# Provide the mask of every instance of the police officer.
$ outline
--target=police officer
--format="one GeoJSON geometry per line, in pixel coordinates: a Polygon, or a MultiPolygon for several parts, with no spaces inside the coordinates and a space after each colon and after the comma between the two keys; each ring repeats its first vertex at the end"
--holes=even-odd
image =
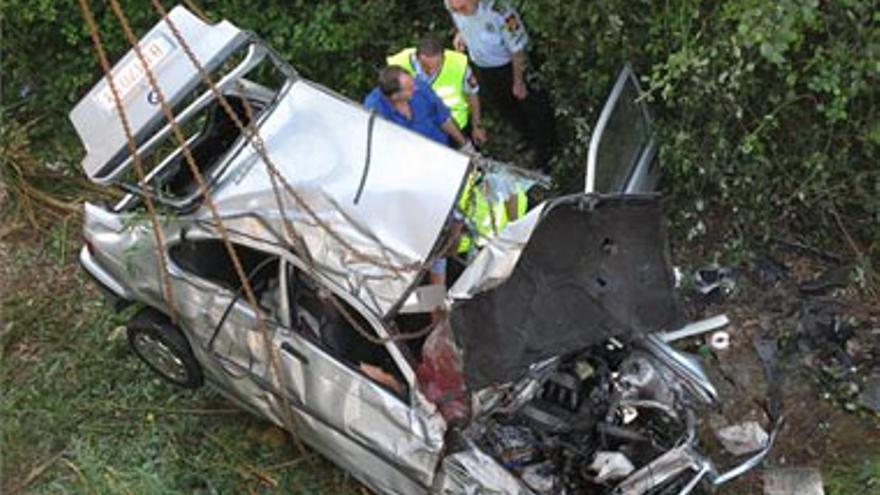
{"type": "Polygon", "coordinates": [[[546,172],[549,170],[549,162],[556,144],[555,122],[548,96],[544,92],[528,85],[526,75],[526,49],[529,39],[518,13],[506,0],[444,0],[457,29],[454,44],[457,51],[466,49],[476,70],[484,99],[500,113],[503,119],[512,125],[536,150],[536,167],[546,172]]]}
{"type": "Polygon", "coordinates": [[[474,143],[479,145],[486,141],[486,132],[481,123],[481,112],[477,80],[471,69],[466,55],[452,50],[444,50],[442,41],[434,36],[425,36],[415,48],[407,48],[387,58],[388,65],[400,66],[418,79],[431,86],[434,91],[443,101],[450,110],[456,125],[464,132],[469,133],[474,143]]]}

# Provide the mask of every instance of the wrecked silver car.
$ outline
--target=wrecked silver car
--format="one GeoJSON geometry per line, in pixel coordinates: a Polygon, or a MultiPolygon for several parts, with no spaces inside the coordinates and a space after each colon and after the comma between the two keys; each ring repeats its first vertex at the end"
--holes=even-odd
{"type": "Polygon", "coordinates": [[[658,173],[649,117],[632,72],[627,69],[619,77],[593,136],[584,193],[548,200],[489,236],[482,235],[468,256],[454,258],[450,288],[421,285],[431,261],[446,254],[456,232],[456,209],[475,182],[484,196],[500,203],[529,188],[539,179],[517,169],[458,153],[374,116],[357,104],[303,79],[255,36],[225,21],[210,26],[179,6],[141,40],[142,58],[130,52],[113,68],[114,92],[104,78],[76,106],[70,116],[85,146],[84,171],[95,183],[122,188],[127,195],[115,205],[86,204],[82,266],[116,298],[144,306],[128,325],[129,340],[136,354],[168,381],[190,389],[208,383],[241,406],[284,427],[292,414],[297,436],[378,493],[511,494],[550,493],[687,494],[702,482],[721,484],[755,466],[768,453],[773,437],[735,468],[722,474],[698,449],[698,414],[716,403],[716,392],[697,362],[667,345],[654,333],[683,326],[666,249],[666,233],[655,187],[658,173]],[[164,94],[186,136],[185,146],[176,143],[160,109],[164,94]],[[257,146],[218,103],[219,92],[244,124],[257,131],[265,146],[257,146]],[[249,304],[224,238],[230,243],[259,307],[249,304]],[[206,180],[199,188],[184,163],[187,147],[206,180]],[[209,90],[183,44],[212,76],[217,92],[209,90]],[[123,108],[138,153],[130,153],[119,109],[123,108]],[[149,223],[145,201],[158,204],[159,222],[149,223]],[[149,169],[141,181],[132,176],[137,159],[149,169]],[[264,152],[278,168],[285,184],[264,164],[264,152]],[[274,376],[271,363],[276,357],[282,376],[274,376]]]}

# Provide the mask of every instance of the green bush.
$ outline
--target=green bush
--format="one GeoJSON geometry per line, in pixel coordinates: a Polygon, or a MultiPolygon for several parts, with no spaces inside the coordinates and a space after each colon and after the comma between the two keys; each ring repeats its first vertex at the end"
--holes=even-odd
{"type": "Polygon", "coordinates": [[[586,3],[561,0],[527,1],[523,11],[543,56],[542,73],[554,91],[567,136],[568,165],[580,168],[591,127],[616,70],[627,60],[634,65],[653,104],[661,137],[661,155],[665,168],[665,189],[674,223],[693,238],[707,229],[720,233],[728,248],[747,245],[777,237],[800,236],[809,242],[852,255],[858,251],[876,262],[880,253],[880,114],[877,101],[880,76],[880,15],[871,1],[747,0],[740,2],[713,2],[694,0],[667,2],[610,0],[586,3]]]}
{"type": "MultiPolygon", "coordinates": [[[[723,241],[722,250],[753,246],[774,237],[799,237],[812,244],[850,254],[862,252],[864,262],[880,258],[880,117],[877,88],[880,84],[880,13],[872,0],[744,0],[739,2],[622,0],[525,0],[518,2],[533,38],[539,78],[553,93],[565,145],[559,155],[557,173],[564,189],[579,189],[590,131],[616,73],[626,61],[638,71],[655,111],[665,172],[665,189],[674,225],[690,238],[710,232],[723,241]]],[[[451,24],[439,0],[417,2],[413,0],[260,1],[204,0],[201,4],[213,19],[227,18],[260,34],[305,75],[358,100],[371,87],[374,70],[391,50],[411,44],[424,32],[451,32],[451,24]]],[[[42,118],[33,129],[32,141],[57,154],[55,144],[76,142],[65,115],[101,74],[76,2],[3,0],[4,33],[2,102],[20,119],[42,118]]],[[[127,48],[118,25],[104,2],[93,2],[101,30],[114,60],[127,48]]],[[[148,2],[125,0],[123,5],[139,35],[157,20],[148,2]]]]}

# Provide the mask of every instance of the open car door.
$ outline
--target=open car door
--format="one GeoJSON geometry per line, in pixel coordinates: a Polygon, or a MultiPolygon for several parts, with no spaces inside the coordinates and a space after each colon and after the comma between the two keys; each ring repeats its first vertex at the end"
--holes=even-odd
{"type": "Polygon", "coordinates": [[[629,193],[654,192],[659,178],[659,168],[656,158],[656,146],[650,114],[636,76],[628,64],[621,71],[596,125],[590,141],[585,181],[585,193],[629,193]]]}

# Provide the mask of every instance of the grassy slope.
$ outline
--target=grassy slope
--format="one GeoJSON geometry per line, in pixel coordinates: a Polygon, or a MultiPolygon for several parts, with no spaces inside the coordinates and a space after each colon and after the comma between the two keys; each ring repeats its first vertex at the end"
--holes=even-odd
{"type": "Polygon", "coordinates": [[[247,413],[241,412],[208,388],[192,393],[178,390],[154,377],[130,352],[124,332],[119,329],[124,316],[115,315],[69,255],[59,261],[60,251],[17,245],[2,245],[0,328],[2,359],[0,363],[0,426],[2,453],[2,483],[0,493],[174,494],[215,493],[357,493],[361,488],[328,462],[317,457],[301,461],[279,430],[247,413]],[[16,489],[33,477],[24,490],[16,489]]]}

